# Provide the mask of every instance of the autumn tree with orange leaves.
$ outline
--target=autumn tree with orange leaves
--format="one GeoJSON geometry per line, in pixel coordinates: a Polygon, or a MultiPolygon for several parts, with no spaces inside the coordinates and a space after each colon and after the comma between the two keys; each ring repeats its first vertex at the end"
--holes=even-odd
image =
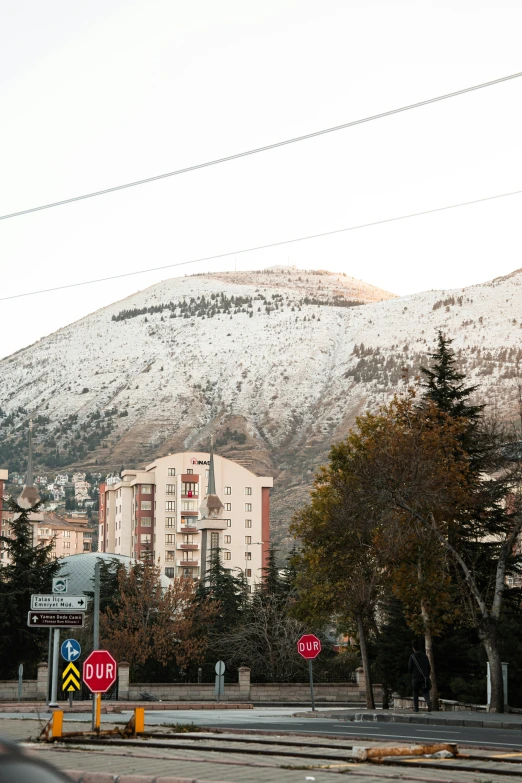
{"type": "Polygon", "coordinates": [[[172,669],[177,670],[178,674],[203,663],[208,646],[208,629],[218,608],[207,602],[195,602],[195,582],[190,579],[176,579],[165,589],[160,582],[160,569],[148,562],[118,569],[118,592],[113,604],[100,614],[100,630],[102,642],[117,660],[129,661],[132,680],[139,680],[152,670],[171,670],[162,679],[172,679],[172,669]]]}

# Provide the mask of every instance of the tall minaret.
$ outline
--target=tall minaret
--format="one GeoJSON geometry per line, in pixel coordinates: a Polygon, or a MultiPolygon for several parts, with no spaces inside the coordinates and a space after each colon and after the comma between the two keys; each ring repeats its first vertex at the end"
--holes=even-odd
{"type": "Polygon", "coordinates": [[[226,528],[226,520],[221,518],[224,507],[216,492],[213,445],[213,438],[211,438],[211,447],[209,465],[208,488],[200,507],[201,518],[197,522],[197,526],[202,535],[201,550],[201,580],[204,582],[212,550],[221,547],[220,533],[226,528]]]}
{"type": "Polygon", "coordinates": [[[33,465],[32,442],[32,436],[33,424],[32,419],[29,422],[28,447],[28,454],[26,480],[23,490],[17,500],[19,506],[23,508],[30,508],[40,501],[37,489],[34,486],[33,465]]]}

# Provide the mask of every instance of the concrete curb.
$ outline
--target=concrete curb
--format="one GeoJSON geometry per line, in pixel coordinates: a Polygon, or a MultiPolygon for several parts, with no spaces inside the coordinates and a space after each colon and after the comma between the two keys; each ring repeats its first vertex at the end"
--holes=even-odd
{"type": "Polygon", "coordinates": [[[355,713],[353,716],[340,718],[343,720],[349,720],[355,722],[367,721],[430,725],[458,727],[457,726],[476,728],[490,728],[516,730],[522,730],[522,722],[508,721],[502,721],[500,716],[498,720],[492,720],[490,716],[484,720],[471,718],[443,718],[438,716],[417,714],[413,715],[401,715],[381,713],[355,713]]]}
{"type": "Polygon", "coordinates": [[[446,713],[449,717],[444,717],[432,713],[406,714],[400,714],[384,712],[354,712],[348,713],[341,711],[318,711],[314,712],[294,713],[294,717],[333,719],[346,722],[372,722],[409,724],[437,726],[460,727],[497,729],[522,731],[522,720],[503,720],[502,714],[495,719],[490,713],[483,718],[478,717],[481,713],[477,713],[477,717],[460,716],[456,712],[446,713]]]}

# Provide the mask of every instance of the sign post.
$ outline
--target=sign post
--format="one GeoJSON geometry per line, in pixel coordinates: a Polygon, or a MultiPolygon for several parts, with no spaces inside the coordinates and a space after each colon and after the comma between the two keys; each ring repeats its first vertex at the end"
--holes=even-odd
{"type": "Polygon", "coordinates": [[[105,650],[94,650],[86,659],[83,665],[83,681],[93,694],[93,714],[94,722],[93,729],[99,730],[100,726],[101,700],[101,694],[107,692],[116,681],[117,675],[117,664],[115,660],[109,652],[105,650]]]}
{"type": "Polygon", "coordinates": [[[313,659],[317,657],[321,651],[321,643],[317,636],[313,634],[305,634],[298,640],[297,647],[298,653],[309,662],[309,674],[312,710],[315,711],[314,693],[313,684],[313,659]]]}
{"type": "Polygon", "coordinates": [[[224,681],[225,663],[221,660],[216,663],[215,668],[216,677],[215,678],[215,691],[217,702],[221,701],[220,700],[220,695],[224,694],[224,681]]]}
{"type": "Polygon", "coordinates": [[[58,707],[57,697],[58,683],[58,674],[59,652],[60,627],[54,627],[53,636],[53,647],[52,670],[52,674],[51,697],[49,705],[51,707],[58,707]]]}
{"type": "Polygon", "coordinates": [[[73,662],[77,660],[81,654],[81,645],[74,639],[66,639],[61,646],[61,656],[68,664],[62,674],[62,691],[67,691],[69,695],[69,707],[72,707],[73,693],[76,690],[80,690],[80,672],[73,662]]]}
{"type": "Polygon", "coordinates": [[[22,662],[19,666],[18,673],[18,703],[20,703],[22,694],[23,676],[23,666],[22,662]]]}

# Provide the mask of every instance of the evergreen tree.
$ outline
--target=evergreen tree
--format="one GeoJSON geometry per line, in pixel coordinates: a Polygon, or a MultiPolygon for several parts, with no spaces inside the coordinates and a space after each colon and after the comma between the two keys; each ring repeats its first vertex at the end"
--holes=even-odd
{"type": "Polygon", "coordinates": [[[430,368],[421,367],[421,372],[424,377],[423,386],[426,398],[432,401],[441,411],[454,417],[470,419],[470,423],[476,423],[485,406],[470,404],[470,396],[479,388],[475,386],[466,386],[464,374],[458,372],[454,353],[451,349],[452,339],[446,338],[439,329],[437,339],[437,350],[429,356],[431,360],[430,368]]]}
{"type": "Polygon", "coordinates": [[[212,604],[218,604],[218,610],[213,618],[211,632],[216,635],[225,632],[236,626],[240,619],[245,603],[245,589],[244,580],[235,576],[230,569],[223,566],[220,548],[214,548],[211,552],[208,569],[204,580],[200,581],[196,593],[196,601],[202,604],[208,601],[212,604]]]}
{"type": "Polygon", "coordinates": [[[15,676],[21,662],[34,677],[37,664],[43,659],[47,635],[46,630],[27,627],[27,615],[31,605],[31,593],[51,593],[52,579],[57,573],[60,567],[59,563],[52,559],[53,543],[33,545],[33,528],[29,518],[32,513],[38,512],[40,502],[25,510],[12,499],[8,503],[8,508],[15,514],[11,526],[13,537],[0,536],[0,540],[7,551],[10,563],[0,569],[0,661],[3,677],[7,679],[15,676]]]}
{"type": "MultiPolygon", "coordinates": [[[[437,351],[430,355],[432,363],[431,369],[423,368],[425,401],[434,403],[442,413],[465,424],[458,442],[463,454],[460,458],[466,465],[467,483],[472,489],[467,507],[456,513],[449,531],[448,542],[470,567],[475,582],[491,611],[483,610],[481,622],[477,624],[478,635],[486,649],[495,680],[492,699],[492,711],[503,711],[502,682],[499,647],[502,643],[500,621],[505,585],[504,577],[499,581],[499,569],[505,573],[515,573],[520,569],[521,559],[515,547],[510,544],[512,535],[516,534],[520,510],[512,491],[519,481],[519,467],[511,460],[505,449],[506,435],[496,423],[486,422],[482,414],[485,406],[472,404],[469,399],[478,387],[465,385],[465,375],[457,371],[455,357],[451,349],[452,341],[439,331],[437,351]]],[[[467,582],[453,557],[453,576],[458,587],[465,588],[467,582]]],[[[472,621],[476,623],[475,608],[468,606],[472,621]]]]}
{"type": "Polygon", "coordinates": [[[277,565],[277,551],[271,544],[268,555],[267,565],[262,568],[263,579],[260,587],[260,591],[263,597],[274,600],[281,600],[285,598],[288,592],[285,578],[281,576],[280,571],[277,565]]]}

